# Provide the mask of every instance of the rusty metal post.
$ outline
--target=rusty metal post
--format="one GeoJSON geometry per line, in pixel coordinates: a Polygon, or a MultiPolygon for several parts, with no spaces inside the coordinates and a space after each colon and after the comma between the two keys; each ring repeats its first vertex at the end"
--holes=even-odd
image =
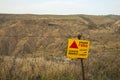
{"type": "MultiPolygon", "coordinates": [[[[82,80],[85,80],[84,67],[83,59],[81,57],[80,61],[81,59],[81,63],[82,75],[82,80]]],[[[81,39],[82,35],[79,34],[78,37],[79,41],[81,39]]]]}

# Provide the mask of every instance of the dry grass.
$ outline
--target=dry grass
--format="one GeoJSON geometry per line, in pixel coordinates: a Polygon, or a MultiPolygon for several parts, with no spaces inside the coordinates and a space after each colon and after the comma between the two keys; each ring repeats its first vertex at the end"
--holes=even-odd
{"type": "MultiPolygon", "coordinates": [[[[18,57],[15,59],[14,57],[6,56],[2,57],[1,55],[0,62],[0,80],[81,80],[81,72],[80,61],[78,60],[72,60],[65,62],[67,61],[58,60],[46,59],[43,57],[26,57],[20,58],[22,57],[18,57]]],[[[120,59],[120,55],[118,51],[113,51],[115,52],[97,53],[91,53],[89,54],[89,58],[85,60],[84,61],[85,74],[86,80],[119,80],[120,78],[120,67],[119,69],[120,63],[119,64],[120,59]]]]}
{"type": "Polygon", "coordinates": [[[69,63],[57,61],[58,62],[54,62],[50,60],[48,61],[43,58],[19,58],[13,59],[15,58],[9,57],[3,57],[2,59],[1,57],[0,70],[1,68],[0,75],[0,80],[77,80],[79,79],[80,71],[79,66],[78,66],[74,64],[70,65],[69,63]],[[15,59],[15,63],[14,62],[15,59]]]}
{"type": "Polygon", "coordinates": [[[91,41],[90,44],[90,52],[89,57],[86,61],[85,59],[84,62],[86,80],[119,80],[120,78],[120,53],[119,55],[120,49],[120,38],[119,34],[120,30],[120,16],[101,16],[79,15],[72,15],[66,16],[58,15],[60,16],[42,15],[43,16],[37,15],[9,15],[0,14],[0,80],[81,80],[81,68],[80,61],[78,60],[70,60],[70,62],[66,62],[65,58],[61,56],[65,56],[66,52],[67,44],[67,39],[70,38],[76,38],[77,34],[82,34],[83,38],[91,41]],[[11,56],[13,55],[18,55],[17,57],[11,56]],[[6,55],[7,56],[2,56],[2,55],[6,55]]]}

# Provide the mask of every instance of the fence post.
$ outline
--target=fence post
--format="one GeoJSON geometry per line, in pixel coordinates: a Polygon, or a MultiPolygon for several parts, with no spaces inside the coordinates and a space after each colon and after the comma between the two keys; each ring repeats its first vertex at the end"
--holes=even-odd
{"type": "MultiPolygon", "coordinates": [[[[81,58],[80,57],[81,63],[82,75],[82,80],[85,80],[84,67],[83,59],[81,58]]],[[[82,35],[79,34],[78,37],[79,41],[81,39],[82,35]]]]}

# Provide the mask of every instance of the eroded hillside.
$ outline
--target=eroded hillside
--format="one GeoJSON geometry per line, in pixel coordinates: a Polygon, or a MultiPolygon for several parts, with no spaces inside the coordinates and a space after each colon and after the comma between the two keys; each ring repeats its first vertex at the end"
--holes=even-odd
{"type": "Polygon", "coordinates": [[[87,39],[91,41],[91,52],[98,52],[109,51],[113,49],[120,49],[120,45],[119,40],[120,42],[120,35],[119,37],[120,31],[120,16],[115,16],[111,15],[107,16],[99,16],[79,15],[74,15],[64,16],[60,16],[54,15],[56,16],[48,15],[20,15],[4,14],[0,14],[0,54],[6,55],[19,54],[24,54],[49,55],[65,55],[66,53],[67,43],[67,39],[70,38],[77,38],[75,37],[79,34],[82,34],[82,39],[87,39]]]}

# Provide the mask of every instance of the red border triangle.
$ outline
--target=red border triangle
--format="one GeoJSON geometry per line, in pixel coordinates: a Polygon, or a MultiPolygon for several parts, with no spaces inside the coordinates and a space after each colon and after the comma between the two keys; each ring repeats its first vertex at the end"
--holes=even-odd
{"type": "Polygon", "coordinates": [[[78,49],[78,47],[75,41],[70,45],[70,48],[73,48],[78,49]]]}

